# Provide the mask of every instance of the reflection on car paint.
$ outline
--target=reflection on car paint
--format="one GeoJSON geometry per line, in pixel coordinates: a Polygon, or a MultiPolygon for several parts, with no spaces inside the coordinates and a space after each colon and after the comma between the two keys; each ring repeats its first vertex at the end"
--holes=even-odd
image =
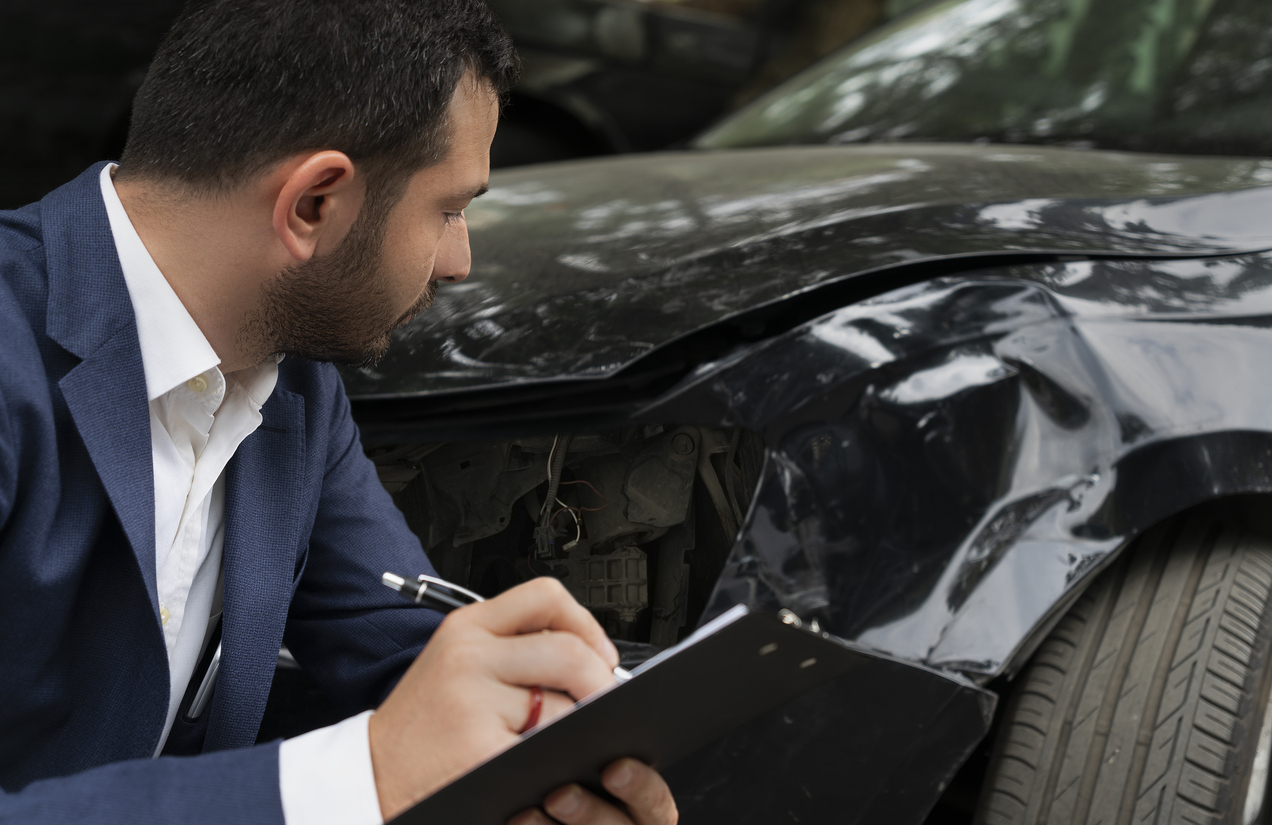
{"type": "Polygon", "coordinates": [[[818,617],[833,633],[914,661],[989,678],[1001,674],[1059,604],[1137,531],[1187,506],[1224,495],[1272,490],[1272,257],[1258,254],[1198,261],[1100,261],[1011,267],[917,284],[832,313],[770,342],[755,357],[693,378],[658,415],[685,415],[689,409],[763,433],[771,452],[749,519],[705,618],[740,600],[818,617]]]}
{"type": "Polygon", "coordinates": [[[936,140],[1048,144],[1195,154],[1264,156],[1272,154],[1269,101],[1272,97],[1272,47],[1267,34],[1272,24],[1272,7],[1263,0],[1126,0],[1116,3],[1056,2],[1051,0],[943,0],[879,28],[731,114],[693,142],[700,148],[936,140]]]}
{"type": "Polygon", "coordinates": [[[631,158],[573,164],[549,175],[544,168],[495,173],[491,192],[470,209],[475,275],[465,283],[442,290],[434,308],[397,333],[389,355],[376,368],[345,374],[350,395],[364,398],[408,396],[546,380],[609,377],[663,345],[721,320],[851,276],[897,265],[972,255],[1029,254],[1217,254],[1272,247],[1272,225],[1262,218],[1272,210],[1272,161],[1195,158],[1145,163],[1139,156],[1059,150],[936,146],[924,147],[819,148],[631,158]]]}

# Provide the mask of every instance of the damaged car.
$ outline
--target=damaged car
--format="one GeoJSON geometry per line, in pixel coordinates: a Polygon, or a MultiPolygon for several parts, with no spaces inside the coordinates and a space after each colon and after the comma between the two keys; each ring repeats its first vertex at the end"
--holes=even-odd
{"type": "Polygon", "coordinates": [[[1272,818],[1267,791],[1272,732],[1272,165],[1267,134],[1221,127],[1272,103],[1268,5],[1240,0],[1084,4],[1044,0],[949,0],[917,12],[743,110],[699,141],[702,151],[502,170],[468,213],[475,273],[401,331],[383,362],[344,376],[368,454],[441,575],[488,596],[534,576],[557,576],[596,616],[634,664],[736,604],[793,616],[882,658],[757,719],[666,771],[686,821],[745,823],[1258,823],[1272,818]],[[992,85],[962,79],[1024,76],[1024,54],[1054,68],[1050,102],[1031,111],[981,98],[992,85]],[[1002,145],[1016,138],[1068,144],[1121,134],[1132,148],[1192,155],[1002,145]],[[833,146],[864,139],[876,133],[967,142],[833,146]],[[955,136],[924,132],[922,113],[972,124],[955,136]]]}
{"type": "Polygon", "coordinates": [[[1078,821],[1131,798],[1224,821],[1235,806],[1262,806],[1267,782],[1251,770],[1268,754],[1272,559],[1265,514],[1272,471],[1272,160],[1147,157],[1033,148],[931,146],[785,149],[623,159],[493,175],[491,192],[468,211],[476,274],[402,331],[378,367],[345,375],[370,458],[442,575],[488,596],[534,576],[555,575],[595,614],[634,664],[735,604],[789,612],[850,643],[889,655],[890,667],[847,675],[759,719],[667,772],[687,821],[921,823],[971,758],[997,720],[999,749],[965,795],[982,793],[979,821],[998,822],[1081,799],[1078,821]]]}

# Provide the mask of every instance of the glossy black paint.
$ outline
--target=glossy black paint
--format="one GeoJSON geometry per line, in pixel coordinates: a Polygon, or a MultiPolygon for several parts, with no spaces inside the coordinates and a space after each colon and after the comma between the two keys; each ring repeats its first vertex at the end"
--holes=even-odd
{"type": "MultiPolygon", "coordinates": [[[[894,267],[903,283],[902,268],[943,261],[944,271],[959,271],[975,264],[950,261],[965,256],[1123,254],[1214,254],[1272,247],[1272,224],[1261,217],[1272,209],[1272,164],[1263,160],[1161,157],[1034,148],[932,146],[924,147],[824,147],[633,157],[495,172],[491,191],[468,210],[475,274],[466,282],[443,290],[434,308],[397,333],[388,357],[373,370],[345,374],[351,396],[387,398],[519,385],[549,380],[606,378],[687,334],[832,283],[894,267]]],[[[820,303],[811,319],[836,305],[820,303]]]]}
{"type": "Polygon", "coordinates": [[[950,147],[907,149],[819,149],[644,163],[636,159],[496,179],[492,203],[474,217],[478,272],[431,317],[402,331],[397,359],[348,381],[364,431],[372,440],[489,438],[503,432],[588,430],[636,422],[741,426],[763,435],[768,457],[750,510],[703,619],[739,602],[816,618],[838,636],[897,657],[897,667],[826,689],[749,726],[670,772],[684,810],[741,822],[919,822],[989,726],[989,693],[942,694],[931,668],[984,682],[1014,672],[1065,608],[1131,538],[1171,514],[1211,499],[1272,489],[1272,231],[1267,162],[950,147]]]}
{"type": "Polygon", "coordinates": [[[859,39],[732,114],[693,141],[697,148],[942,140],[946,141],[1086,146],[1092,148],[1213,155],[1272,156],[1272,39],[1272,7],[1263,0],[1123,0],[1115,3],[1058,3],[1051,0],[935,0],[859,39]]]}
{"type": "Polygon", "coordinates": [[[705,367],[641,416],[682,420],[692,414],[761,431],[769,446],[768,463],[747,524],[718,585],[712,612],[739,601],[818,616],[834,633],[915,662],[989,678],[1008,671],[1035,635],[1131,537],[1165,517],[1202,501],[1233,494],[1272,492],[1272,393],[1264,379],[1272,365],[1272,257],[1258,254],[1193,260],[1109,260],[1009,267],[923,282],[832,313],[758,347],[732,364],[705,367]]]}

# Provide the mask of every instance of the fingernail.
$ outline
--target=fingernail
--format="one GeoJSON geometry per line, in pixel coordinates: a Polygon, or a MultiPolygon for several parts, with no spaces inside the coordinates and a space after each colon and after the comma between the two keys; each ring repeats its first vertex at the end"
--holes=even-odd
{"type": "Polygon", "coordinates": [[[619,790],[627,786],[631,781],[633,777],[633,772],[630,765],[621,762],[621,766],[610,774],[606,783],[607,787],[612,790],[619,790]]]}
{"type": "Polygon", "coordinates": [[[567,818],[578,812],[582,803],[582,793],[576,786],[571,786],[555,798],[550,800],[546,806],[548,813],[557,818],[567,818]]]}

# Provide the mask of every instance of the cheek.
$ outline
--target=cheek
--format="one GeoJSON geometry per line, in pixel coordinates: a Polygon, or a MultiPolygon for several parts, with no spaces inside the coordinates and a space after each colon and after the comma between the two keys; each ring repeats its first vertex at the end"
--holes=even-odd
{"type": "Polygon", "coordinates": [[[402,291],[417,294],[424,286],[431,275],[439,246],[440,237],[430,232],[420,232],[408,238],[406,243],[396,245],[391,249],[387,249],[383,262],[386,273],[402,291]]]}

